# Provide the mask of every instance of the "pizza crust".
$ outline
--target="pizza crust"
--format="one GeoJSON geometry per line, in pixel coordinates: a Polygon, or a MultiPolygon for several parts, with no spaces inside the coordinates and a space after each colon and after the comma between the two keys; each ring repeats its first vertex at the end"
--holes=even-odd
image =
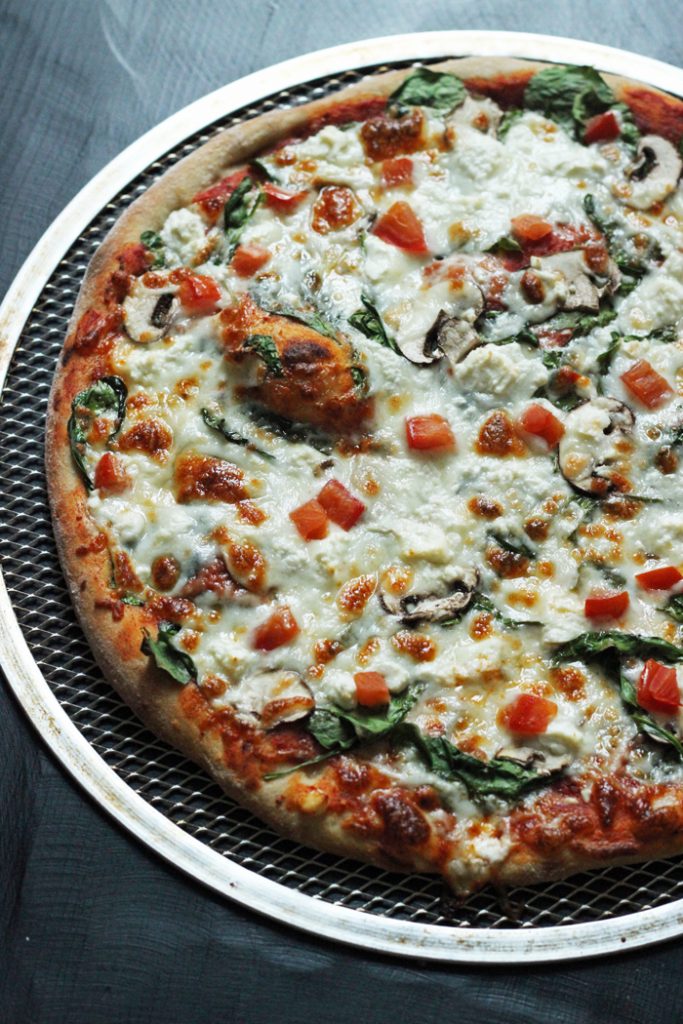
{"type": "MultiPolygon", "coordinates": [[[[333,113],[341,105],[389,95],[412,70],[408,69],[370,77],[331,96],[290,110],[275,110],[222,132],[174,166],[126,210],[97,251],[88,268],[70,321],[64,350],[51,393],[46,432],[46,470],[57,547],[75,609],[102,672],[137,715],[155,733],[205,769],[231,797],[281,833],[301,843],[342,856],[348,856],[395,870],[414,872],[443,871],[442,857],[433,842],[395,852],[378,840],[350,830],[343,814],[328,813],[322,805],[302,813],[292,795],[297,787],[318,792],[335,783],[331,766],[263,783],[253,789],[225,765],[220,735],[185,716],[181,706],[182,690],[140,653],[141,630],[154,622],[144,608],[126,607],[123,620],[115,623],[107,610],[96,605],[110,598],[108,553],[93,543],[98,533],[87,512],[84,488],[72,463],[66,429],[72,400],[92,379],[99,355],[74,353],[74,337],[79,320],[89,308],[104,309],[111,274],[117,267],[117,255],[126,244],[137,242],[142,230],[159,230],[171,211],[186,204],[199,191],[240,167],[256,154],[333,113]]],[[[683,811],[680,807],[680,787],[669,787],[677,805],[668,818],[669,836],[640,837],[637,852],[624,852],[623,838],[615,833],[598,855],[576,845],[543,853],[543,828],[540,824],[532,844],[519,833],[507,858],[490,872],[499,884],[535,883],[610,864],[630,862],[683,852],[683,811]]],[[[523,81],[545,65],[531,61],[469,57],[431,65],[483,86],[501,78],[523,81]]],[[[604,75],[620,99],[641,86],[619,77],[604,75]]],[[[681,124],[683,104],[648,86],[646,91],[661,104],[674,106],[681,124]]]]}

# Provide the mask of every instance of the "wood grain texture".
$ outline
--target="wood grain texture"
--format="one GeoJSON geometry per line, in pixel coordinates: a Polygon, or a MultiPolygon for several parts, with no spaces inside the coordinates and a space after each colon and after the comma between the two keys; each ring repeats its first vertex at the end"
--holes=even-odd
{"type": "MultiPolygon", "coordinates": [[[[407,1024],[428,1018],[497,1024],[597,1024],[616,1019],[625,1024],[680,1020],[679,963],[683,942],[602,962],[538,968],[482,970],[406,963],[334,947],[262,920],[198,888],[124,834],[69,781],[36,739],[8,692],[1,689],[0,702],[0,1018],[3,1024],[201,1024],[211,1019],[237,1024],[382,1022],[397,1017],[407,1024]]],[[[540,5],[536,0],[319,0],[159,0],[155,2],[76,0],[8,0],[0,5],[3,88],[0,94],[0,219],[3,241],[0,292],[4,291],[38,237],[83,184],[130,141],[181,106],[243,74],[298,53],[372,35],[453,28],[524,30],[580,37],[632,49],[679,65],[683,60],[680,30],[670,1],[562,0],[540,5]]]]}

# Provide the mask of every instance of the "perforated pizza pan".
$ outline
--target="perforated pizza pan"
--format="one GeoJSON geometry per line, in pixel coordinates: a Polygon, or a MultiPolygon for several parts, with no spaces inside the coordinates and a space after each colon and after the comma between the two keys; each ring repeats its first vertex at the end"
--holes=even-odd
{"type": "Polygon", "coordinates": [[[173,864],[220,893],[269,916],[330,939],[389,953],[456,962],[529,962],[592,956],[656,942],[683,932],[683,859],[607,869],[558,883],[499,894],[483,891],[461,905],[445,894],[441,883],[429,878],[402,876],[312,851],[279,837],[230,800],[196,767],[152,736],[120,701],[101,676],[75,620],[57,560],[48,513],[43,464],[44,419],[50,385],[67,324],[87,263],[119,214],[169,167],[221,129],[274,108],[283,108],[334,92],[368,73],[457,55],[510,56],[582,64],[633,77],[683,97],[683,71],[647,58],[585,42],[517,33],[447,32],[382,38],[325,50],[270,67],[231,84],[190,105],[138,140],[113,161],[74,199],[40,241],[21,270],[0,309],[0,384],[6,380],[0,404],[0,547],[4,577],[0,579],[0,660],[15,694],[45,742],[83,787],[120,823],[173,864]]]}

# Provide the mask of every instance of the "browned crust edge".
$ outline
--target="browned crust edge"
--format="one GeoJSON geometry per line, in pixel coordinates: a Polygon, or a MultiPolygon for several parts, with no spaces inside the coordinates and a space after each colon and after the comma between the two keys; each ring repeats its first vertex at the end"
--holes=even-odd
{"type": "MultiPolygon", "coordinates": [[[[366,78],[328,98],[284,111],[276,110],[224,131],[170,169],[123,213],[96,253],[87,270],[68,329],[63,355],[52,386],[46,428],[46,469],[53,524],[59,555],[76,612],[102,672],[132,709],[153,732],[202,766],[230,796],[287,837],[318,849],[403,871],[435,871],[435,865],[415,851],[400,865],[382,851],[376,841],[368,842],[343,829],[335,815],[307,816],[287,810],[282,800],[289,778],[263,783],[258,790],[251,790],[223,766],[220,737],[202,731],[181,713],[178,698],[181,689],[148,663],[139,651],[141,628],[149,622],[143,609],[127,607],[122,622],[116,623],[94,603],[109,597],[107,551],[76,555],[76,548],[89,544],[97,532],[88,517],[85,492],[71,461],[66,429],[72,398],[91,381],[96,355],[65,359],[72,349],[75,329],[82,314],[91,307],[102,308],[106,286],[117,265],[117,253],[128,243],[137,242],[143,229],[159,230],[171,210],[187,204],[195,194],[280,140],[303,130],[310,121],[324,116],[340,103],[388,96],[409,73],[409,69],[366,78]]],[[[592,858],[571,853],[545,860],[522,845],[494,872],[497,882],[511,884],[539,882],[610,864],[668,856],[683,851],[683,836],[643,843],[637,855],[592,858]]],[[[472,57],[450,60],[433,66],[467,79],[493,80],[502,76],[531,74],[547,64],[509,58],[472,57]]],[[[629,89],[644,87],[621,77],[605,75],[619,98],[627,99],[629,89]]],[[[647,91],[667,103],[677,102],[661,91],[646,85],[647,91]]]]}

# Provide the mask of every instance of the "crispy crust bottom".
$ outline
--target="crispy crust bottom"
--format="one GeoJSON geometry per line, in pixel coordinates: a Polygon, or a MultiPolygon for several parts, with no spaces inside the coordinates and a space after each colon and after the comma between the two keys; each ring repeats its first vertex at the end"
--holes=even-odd
{"type": "MultiPolygon", "coordinates": [[[[90,263],[78,297],[50,397],[46,436],[46,468],[54,528],[60,558],[77,614],[102,671],[128,705],[155,733],[203,767],[229,795],[285,836],[319,849],[408,872],[438,871],[452,875],[442,849],[431,843],[400,848],[349,828],[342,814],[320,811],[304,813],[291,802],[292,777],[264,782],[254,788],[227,766],[220,733],[184,713],[179,686],[169,681],[139,652],[141,630],[154,624],[147,610],[127,606],[122,620],[115,623],[107,610],[96,605],[110,598],[107,549],[97,544],[97,529],[87,513],[86,495],[72,463],[66,429],[71,401],[103,369],[103,354],[100,350],[76,351],[76,326],[87,309],[107,310],[109,283],[122,247],[137,242],[143,229],[159,230],[171,210],[187,204],[196,193],[279,141],[323,124],[343,107],[387,97],[410,72],[399,71],[368,78],[330,98],[289,110],[268,113],[223,132],[172,168],[122,215],[90,263]]],[[[572,810],[560,809],[559,797],[537,802],[533,828],[518,809],[509,815],[515,839],[507,860],[476,880],[477,885],[493,879],[500,883],[539,882],[607,864],[625,863],[683,852],[680,787],[668,787],[675,805],[648,836],[646,825],[625,847],[623,834],[601,823],[601,849],[570,842],[572,810]],[[554,842],[561,819],[563,840],[554,842]]],[[[511,59],[463,58],[436,66],[456,74],[477,90],[494,95],[502,89],[521,94],[527,79],[544,64],[511,59]]],[[[679,137],[683,130],[683,103],[654,89],[612,76],[605,76],[621,100],[632,103],[641,128],[679,137]]],[[[315,788],[321,780],[330,782],[332,769],[294,776],[294,785],[315,788]]],[[[598,825],[587,823],[584,828],[595,837],[598,825]]],[[[457,875],[467,877],[467,863],[457,875]]]]}

